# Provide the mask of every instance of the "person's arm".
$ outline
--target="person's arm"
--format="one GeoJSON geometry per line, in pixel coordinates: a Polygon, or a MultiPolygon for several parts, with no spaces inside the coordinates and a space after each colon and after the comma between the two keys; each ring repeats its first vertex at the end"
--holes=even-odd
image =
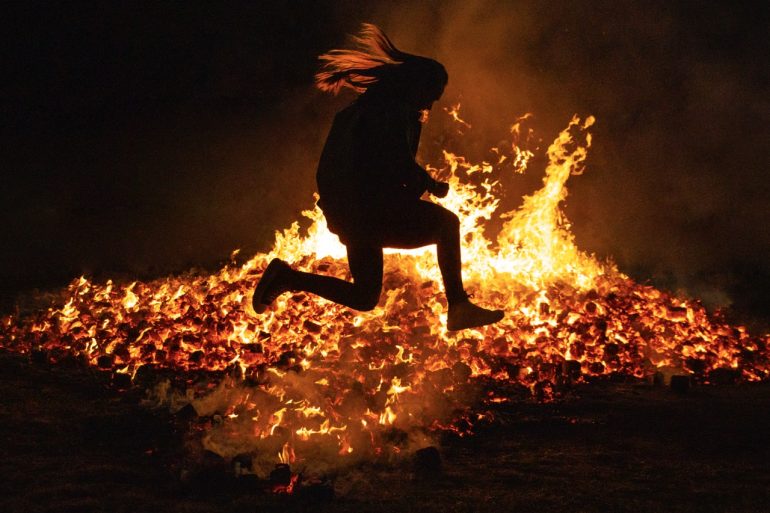
{"type": "Polygon", "coordinates": [[[395,106],[391,109],[383,109],[380,114],[372,143],[373,152],[376,162],[372,170],[383,194],[388,194],[416,198],[422,195],[426,190],[432,193],[437,192],[446,195],[441,184],[435,181],[425,169],[416,162],[415,157],[419,135],[420,126],[415,114],[414,118],[407,112],[395,106]]]}

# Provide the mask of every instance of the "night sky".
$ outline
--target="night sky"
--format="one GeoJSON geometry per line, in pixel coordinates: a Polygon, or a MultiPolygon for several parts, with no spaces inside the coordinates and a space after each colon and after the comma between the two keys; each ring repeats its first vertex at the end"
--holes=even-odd
{"type": "MultiPolygon", "coordinates": [[[[440,109],[461,100],[464,116],[473,126],[463,144],[479,155],[505,137],[509,125],[522,113],[531,112],[544,148],[575,114],[597,116],[587,173],[571,180],[567,209],[579,247],[614,261],[632,277],[761,319],[770,318],[770,222],[768,165],[770,161],[770,4],[764,2],[597,1],[581,2],[448,1],[444,2],[120,2],[109,3],[21,2],[3,6],[2,81],[2,184],[0,201],[4,234],[0,257],[0,285],[5,304],[19,292],[60,286],[83,273],[96,277],[149,278],[192,268],[216,269],[238,247],[245,256],[270,248],[275,230],[285,228],[312,204],[315,167],[332,117],[352,96],[334,98],[314,90],[312,79],[319,53],[338,46],[365,21],[379,24],[402,50],[438,58],[448,68],[450,83],[422,137],[424,153],[446,138],[440,109]]],[[[542,159],[524,176],[503,177],[510,206],[537,187],[542,174],[542,159]]]]}

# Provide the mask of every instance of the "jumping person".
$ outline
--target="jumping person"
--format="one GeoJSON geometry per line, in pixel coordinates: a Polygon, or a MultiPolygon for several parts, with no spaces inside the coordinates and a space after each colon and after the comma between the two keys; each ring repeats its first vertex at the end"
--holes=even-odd
{"type": "Polygon", "coordinates": [[[421,129],[421,117],[442,95],[448,79],[445,68],[435,60],[401,52],[377,26],[365,23],[355,40],[358,48],[333,50],[319,57],[323,64],[314,78],[319,89],[336,95],[345,86],[360,94],[355,101],[336,115],[321,156],[317,172],[318,204],[323,211],[329,228],[346,245],[348,262],[353,282],[294,270],[284,261],[276,258],[269,263],[253,295],[253,309],[260,314],[284,291],[306,291],[357,310],[372,310],[380,300],[383,276],[383,247],[409,249],[435,244],[448,305],[447,329],[452,331],[491,324],[502,319],[503,311],[484,309],[471,303],[462,283],[459,220],[454,213],[436,204],[419,199],[426,191],[437,197],[446,197],[449,184],[434,180],[415,160],[421,129]]]}

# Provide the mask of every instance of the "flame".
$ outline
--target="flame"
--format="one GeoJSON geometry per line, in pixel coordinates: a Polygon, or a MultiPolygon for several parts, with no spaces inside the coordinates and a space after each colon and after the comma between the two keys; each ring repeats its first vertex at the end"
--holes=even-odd
{"type": "MultiPolygon", "coordinates": [[[[525,123],[532,119],[533,115],[531,113],[527,113],[517,119],[511,127],[510,131],[512,135],[511,150],[513,157],[513,168],[516,173],[524,173],[532,157],[534,157],[534,152],[529,148],[534,137],[534,132],[532,128],[525,128],[525,123]]],[[[499,163],[501,164],[505,161],[506,156],[501,153],[499,163]]],[[[500,154],[499,149],[496,153],[500,154]]]]}
{"type": "Polygon", "coordinates": [[[273,488],[273,493],[281,495],[289,495],[293,493],[299,481],[300,474],[292,473],[288,484],[284,485],[275,485],[273,488]]]}
{"type": "MultiPolygon", "coordinates": [[[[535,152],[528,113],[511,126],[511,145],[493,149],[493,162],[474,163],[446,149],[440,162],[428,169],[451,182],[450,194],[439,202],[460,216],[463,236],[464,280],[479,303],[505,309],[505,319],[498,324],[457,334],[445,331],[446,309],[433,248],[385,252],[385,291],[379,306],[372,312],[356,312],[305,293],[285,294],[266,314],[256,317],[250,307],[251,290],[272,257],[284,258],[300,269],[350,279],[342,243],[330,232],[318,207],[303,213],[313,222],[304,236],[297,223],[276,235],[272,250],[240,264],[231,263],[212,275],[189,274],[123,286],[109,281],[100,284],[83,277],[72,281],[57,304],[45,310],[0,319],[1,346],[18,352],[43,354],[52,362],[75,355],[100,368],[128,374],[136,382],[152,377],[154,399],[175,409],[191,402],[200,416],[219,415],[223,422],[206,425],[203,443],[209,449],[229,458],[245,451],[262,457],[265,466],[281,463],[348,462],[402,452],[410,443],[419,444],[436,431],[471,432],[475,423],[491,418],[484,405],[507,401],[506,390],[525,386],[540,399],[548,399],[565,379],[581,381],[595,376],[620,375],[643,379],[657,372],[689,374],[706,383],[721,371],[748,382],[769,379],[769,336],[751,336],[744,327],[728,325],[719,314],[709,314],[698,301],[682,299],[633,281],[611,264],[579,250],[560,206],[567,196],[566,180],[583,172],[595,118],[573,118],[547,149],[543,185],[512,212],[498,213],[502,171],[524,172],[535,152]],[[505,220],[496,237],[484,229],[494,217],[505,220]],[[209,380],[188,381],[185,371],[206,371],[209,380]],[[159,381],[160,369],[175,369],[171,381],[159,381]]],[[[471,126],[459,117],[459,104],[448,113],[465,129],[471,126]]]]}
{"type": "Polygon", "coordinates": [[[294,451],[290,443],[286,442],[283,447],[281,451],[278,455],[278,459],[280,463],[285,464],[291,464],[295,462],[296,458],[294,451]]]}
{"type": "Polygon", "coordinates": [[[471,124],[466,121],[460,117],[460,111],[461,103],[457,103],[449,108],[444,109],[452,119],[456,123],[462,128],[458,128],[458,133],[463,134],[462,129],[468,129],[472,128],[471,124]]]}

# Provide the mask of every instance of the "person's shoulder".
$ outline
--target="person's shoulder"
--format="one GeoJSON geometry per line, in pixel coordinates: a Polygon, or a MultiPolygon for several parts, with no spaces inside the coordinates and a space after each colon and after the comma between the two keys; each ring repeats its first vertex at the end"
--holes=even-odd
{"type": "Polygon", "coordinates": [[[391,123],[401,125],[407,122],[411,118],[409,109],[404,103],[395,99],[389,99],[379,102],[377,102],[370,107],[368,112],[373,116],[378,118],[385,123],[391,123]]]}
{"type": "Polygon", "coordinates": [[[349,121],[359,116],[361,111],[360,106],[358,106],[356,100],[348,105],[337,112],[334,117],[334,122],[337,123],[349,121]]]}

